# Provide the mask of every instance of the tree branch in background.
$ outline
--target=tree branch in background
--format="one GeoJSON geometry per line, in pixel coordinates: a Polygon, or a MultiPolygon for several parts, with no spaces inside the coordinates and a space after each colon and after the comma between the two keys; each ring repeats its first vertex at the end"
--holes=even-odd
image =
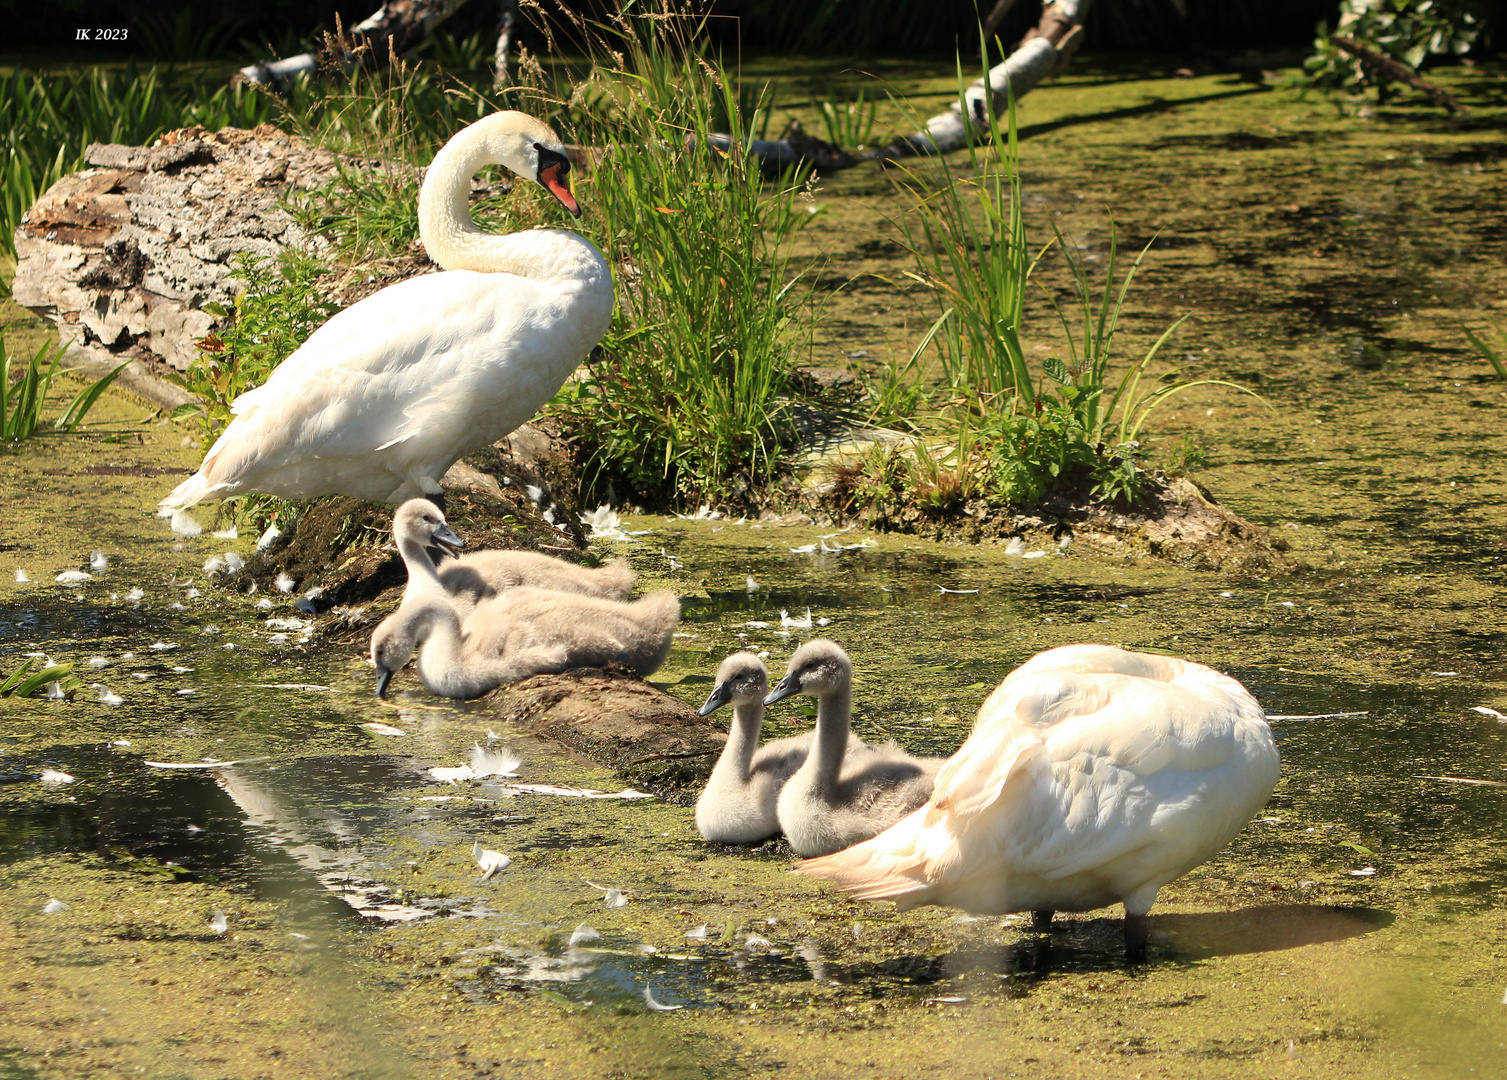
{"type": "Polygon", "coordinates": [[[1404,83],[1424,92],[1434,103],[1443,107],[1452,113],[1465,111],[1464,107],[1446,90],[1420,77],[1413,69],[1398,61],[1374,51],[1347,37],[1332,34],[1329,39],[1335,46],[1358,60],[1377,75],[1384,83],[1388,81],[1404,83]]]}
{"type": "Polygon", "coordinates": [[[466,0],[388,0],[376,12],[346,32],[342,32],[338,20],[335,34],[326,33],[324,48],[285,59],[250,65],[240,70],[237,77],[253,83],[270,83],[317,71],[322,56],[330,57],[347,69],[359,61],[379,66],[417,44],[437,26],[455,12],[466,0]]]}
{"type": "Polygon", "coordinates": [[[494,90],[500,91],[510,84],[509,61],[517,12],[517,0],[500,0],[499,21],[499,31],[495,53],[494,90]]]}
{"type": "Polygon", "coordinates": [[[1044,5],[1042,17],[1036,28],[1029,32],[1006,60],[988,71],[987,77],[976,80],[965,92],[962,101],[953,103],[948,111],[928,119],[925,130],[898,140],[879,152],[882,159],[934,153],[946,153],[966,146],[977,131],[987,129],[987,104],[998,114],[1006,107],[1007,87],[1017,101],[1041,82],[1065,68],[1082,41],[1082,20],[1092,0],[1052,0],[1044,5]]]}

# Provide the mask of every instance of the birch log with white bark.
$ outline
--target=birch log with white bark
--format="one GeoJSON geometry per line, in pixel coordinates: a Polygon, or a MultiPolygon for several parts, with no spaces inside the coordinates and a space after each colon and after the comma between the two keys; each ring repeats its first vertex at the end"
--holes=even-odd
{"type": "Polygon", "coordinates": [[[959,102],[953,103],[949,110],[929,119],[924,130],[894,142],[880,153],[885,158],[948,152],[962,148],[987,127],[988,107],[1000,115],[1006,107],[1007,89],[1017,100],[1066,66],[1082,39],[1082,20],[1092,0],[1052,0],[1044,6],[1041,21],[1006,60],[970,85],[959,102]]]}
{"type": "Polygon", "coordinates": [[[266,84],[317,71],[322,52],[333,53],[343,66],[352,66],[359,51],[379,66],[417,43],[457,10],[466,0],[387,0],[376,12],[344,33],[326,36],[328,47],[285,59],[249,65],[239,71],[238,76],[249,82],[266,84]]]}

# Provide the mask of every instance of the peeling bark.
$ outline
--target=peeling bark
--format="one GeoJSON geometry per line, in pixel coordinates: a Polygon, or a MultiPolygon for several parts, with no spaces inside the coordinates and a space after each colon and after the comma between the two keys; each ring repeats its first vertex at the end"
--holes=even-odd
{"type": "Polygon", "coordinates": [[[89,169],[61,178],[29,209],[16,233],[17,266],[13,284],[13,299],[56,324],[71,364],[116,366],[126,359],[137,361],[122,376],[123,386],[140,382],[141,366],[183,370],[197,354],[194,343],[211,329],[216,319],[202,310],[205,303],[231,304],[241,285],[231,278],[234,257],[243,252],[275,259],[289,246],[303,246],[308,238],[279,203],[289,190],[322,186],[335,173],[336,155],[309,146],[267,124],[251,131],[229,128],[213,133],[197,127],[168,133],[152,147],[92,144],[84,156],[89,169]]]}

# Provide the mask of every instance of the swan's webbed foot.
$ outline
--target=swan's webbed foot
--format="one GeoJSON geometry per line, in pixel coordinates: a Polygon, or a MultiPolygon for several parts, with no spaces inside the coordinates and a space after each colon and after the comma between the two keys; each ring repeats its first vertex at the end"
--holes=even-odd
{"type": "Polygon", "coordinates": [[[1149,914],[1132,914],[1127,911],[1124,921],[1124,934],[1126,958],[1128,964],[1138,964],[1145,963],[1147,958],[1147,943],[1149,935],[1149,914]]]}
{"type": "Polygon", "coordinates": [[[1054,916],[1054,911],[1050,909],[1032,911],[1032,932],[1039,934],[1046,934],[1050,933],[1052,921],[1054,916]]]}

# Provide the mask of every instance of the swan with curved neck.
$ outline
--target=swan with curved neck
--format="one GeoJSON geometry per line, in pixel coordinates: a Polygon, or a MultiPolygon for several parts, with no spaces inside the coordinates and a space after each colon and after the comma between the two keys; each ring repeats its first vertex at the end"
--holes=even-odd
{"type": "Polygon", "coordinates": [[[400,502],[415,495],[440,493],[439,477],[461,456],[505,436],[532,416],[594,347],[610,323],[614,295],[609,267],[593,244],[573,232],[545,228],[495,236],[479,229],[469,215],[470,177],[488,164],[501,164],[527,181],[536,181],[572,214],[581,213],[568,185],[569,162],[562,142],[546,125],[520,112],[503,112],[481,119],[455,135],[435,156],[419,195],[420,235],[432,259],[445,269],[390,286],[340,312],[318,329],[260,385],[232,402],[233,420],[207,454],[198,471],[163,499],[158,510],[166,517],[204,500],[255,491],[293,499],[343,494],[373,501],[400,502]]]}
{"type": "Polygon", "coordinates": [[[611,599],[626,599],[631,592],[635,575],[624,559],[615,559],[598,568],[585,567],[539,553],[519,550],[484,550],[462,555],[464,541],[451,530],[441,509],[427,498],[408,500],[394,513],[392,535],[409,575],[404,594],[405,601],[425,590],[440,590],[464,610],[516,587],[530,587],[611,599]],[[436,566],[427,550],[433,546],[453,557],[436,566]]]}
{"type": "Polygon", "coordinates": [[[406,665],[417,648],[419,675],[430,692],[453,698],[475,698],[501,685],[534,675],[621,663],[643,677],[658,669],[668,655],[681,608],[674,594],[662,591],[628,603],[530,588],[516,588],[463,614],[451,597],[441,592],[425,590],[406,600],[372,635],[370,654],[378,674],[377,695],[384,696],[392,675],[406,665]]]}
{"type": "Polygon", "coordinates": [[[1008,675],[981,707],[972,734],[940,771],[929,803],[866,843],[798,865],[798,872],[832,881],[861,899],[893,899],[902,911],[923,904],[954,906],[979,915],[1032,910],[1039,930],[1047,929],[1053,910],[1084,911],[1114,903],[1124,905],[1126,953],[1132,962],[1145,959],[1149,911],[1161,887],[1212,857],[1236,835],[1268,799],[1279,777],[1279,756],[1261,706],[1238,681],[1197,663],[1096,645],[1075,645],[1044,651],[1008,675]]]}
{"type": "Polygon", "coordinates": [[[816,639],[801,646],[790,659],[786,675],[764,700],[766,705],[799,693],[818,698],[818,712],[812,747],[804,763],[782,787],[776,805],[779,826],[798,855],[815,856],[837,851],[876,835],[928,801],[941,759],[913,757],[893,743],[872,747],[850,737],[852,666],[847,654],[829,639],[816,639]]]}

